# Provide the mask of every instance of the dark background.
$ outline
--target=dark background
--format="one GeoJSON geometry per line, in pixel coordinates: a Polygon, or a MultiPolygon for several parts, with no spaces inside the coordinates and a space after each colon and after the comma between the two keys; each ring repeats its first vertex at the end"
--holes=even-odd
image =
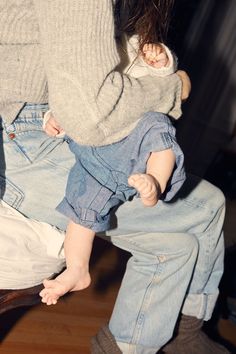
{"type": "Polygon", "coordinates": [[[179,142],[184,151],[187,171],[206,178],[220,187],[228,198],[236,198],[236,65],[236,0],[176,0],[172,16],[171,27],[169,33],[168,43],[176,53],[179,59],[179,68],[187,71],[191,79],[192,85],[191,96],[183,106],[183,118],[177,122],[177,133],[179,142]]]}
{"type": "MultiPolygon", "coordinates": [[[[179,68],[186,70],[192,81],[192,91],[190,97],[183,106],[183,116],[176,124],[178,140],[184,152],[187,171],[204,178],[221,188],[227,199],[226,205],[228,209],[226,215],[231,226],[230,233],[225,232],[226,249],[225,270],[221,285],[219,303],[215,316],[216,320],[220,316],[232,319],[236,324],[236,232],[234,228],[236,215],[234,215],[236,208],[236,0],[176,0],[168,40],[168,44],[176,53],[179,59],[179,68]],[[234,298],[234,308],[229,306],[228,298],[234,298]],[[234,206],[233,212],[228,210],[234,206]]],[[[231,351],[236,352],[235,348],[231,351]]]]}

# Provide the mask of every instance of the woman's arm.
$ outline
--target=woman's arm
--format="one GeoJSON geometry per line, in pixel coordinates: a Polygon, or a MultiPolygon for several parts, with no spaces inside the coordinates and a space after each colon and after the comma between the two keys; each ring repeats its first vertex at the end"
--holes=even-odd
{"type": "Polygon", "coordinates": [[[75,1],[69,0],[35,0],[34,4],[37,13],[43,53],[49,89],[49,101],[51,110],[58,121],[68,134],[80,143],[98,145],[107,144],[121,139],[131,131],[142,114],[151,110],[167,113],[177,117],[181,114],[181,81],[177,75],[171,75],[166,78],[155,78],[145,77],[137,79],[122,74],[115,70],[119,62],[119,58],[114,37],[113,5],[111,0],[102,0],[94,2],[93,0],[79,0],[75,1]]]}

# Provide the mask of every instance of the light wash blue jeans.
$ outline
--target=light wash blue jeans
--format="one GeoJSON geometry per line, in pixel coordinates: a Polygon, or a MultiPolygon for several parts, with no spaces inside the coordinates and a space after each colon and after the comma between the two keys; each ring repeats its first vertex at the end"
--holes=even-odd
{"type": "MultiPolygon", "coordinates": [[[[180,309],[184,314],[208,320],[211,316],[218,294],[218,285],[222,275],[224,248],[222,233],[222,226],[224,218],[224,196],[219,190],[207,182],[201,181],[194,177],[189,177],[175,200],[169,203],[160,202],[154,208],[144,208],[138,198],[121,206],[116,213],[117,225],[107,233],[113,244],[131,253],[109,325],[110,329],[124,354],[153,354],[171,338],[180,309]]],[[[61,139],[47,137],[42,130],[42,112],[47,106],[26,106],[15,123],[1,130],[0,151],[1,155],[0,176],[1,196],[8,203],[27,216],[50,223],[64,229],[67,221],[62,215],[55,211],[55,207],[63,197],[68,173],[74,162],[73,154],[69,151],[68,144],[61,139]]]]}

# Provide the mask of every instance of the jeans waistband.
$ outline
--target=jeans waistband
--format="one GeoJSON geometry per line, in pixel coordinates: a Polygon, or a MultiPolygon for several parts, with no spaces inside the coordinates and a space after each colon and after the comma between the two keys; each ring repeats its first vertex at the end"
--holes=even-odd
{"type": "Polygon", "coordinates": [[[18,119],[32,119],[43,118],[44,115],[49,108],[48,109],[48,104],[35,104],[27,103],[23,108],[19,114],[17,118],[18,119]]]}
{"type": "Polygon", "coordinates": [[[33,130],[42,128],[42,120],[44,115],[47,110],[48,112],[48,104],[29,104],[27,103],[20,112],[17,117],[12,124],[8,125],[1,119],[0,120],[0,128],[5,130],[7,134],[10,133],[15,132],[26,131],[31,129],[33,130]]]}

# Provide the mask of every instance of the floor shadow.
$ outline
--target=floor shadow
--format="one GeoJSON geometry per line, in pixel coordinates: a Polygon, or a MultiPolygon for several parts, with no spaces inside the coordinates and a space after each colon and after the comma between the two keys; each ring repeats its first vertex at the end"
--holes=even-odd
{"type": "Polygon", "coordinates": [[[104,236],[103,238],[96,237],[94,245],[90,263],[91,269],[95,268],[99,261],[104,257],[109,256],[109,252],[111,252],[113,248],[115,249],[114,256],[116,258],[115,262],[112,262],[112,268],[107,269],[100,271],[96,278],[97,278],[96,282],[94,285],[94,289],[96,292],[103,293],[107,292],[110,287],[117,283],[121,283],[126,267],[127,262],[130,257],[130,253],[116,247],[109,241],[109,238],[104,236]]]}
{"type": "Polygon", "coordinates": [[[0,315],[0,342],[2,342],[7,335],[11,330],[17,323],[30,309],[29,307],[20,307],[22,308],[18,308],[10,310],[0,315]]]}

